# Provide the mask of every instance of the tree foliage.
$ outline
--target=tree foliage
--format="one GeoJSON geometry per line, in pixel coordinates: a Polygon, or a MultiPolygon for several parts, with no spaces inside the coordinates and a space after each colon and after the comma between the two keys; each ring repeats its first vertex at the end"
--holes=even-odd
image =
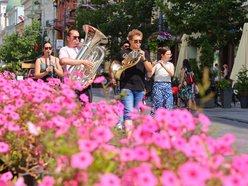
{"type": "Polygon", "coordinates": [[[152,11],[156,5],[154,0],[137,0],[135,1],[131,0],[127,0],[117,3],[110,4],[106,1],[102,0],[92,1],[96,8],[93,12],[92,9],[79,8],[77,12],[77,26],[80,30],[84,24],[89,24],[101,30],[104,34],[110,38],[109,47],[111,52],[110,57],[120,49],[120,43],[127,38],[128,32],[133,29],[136,28],[142,31],[144,35],[144,46],[146,46],[148,37],[152,32],[157,31],[157,24],[151,24],[151,20],[154,16],[152,11]]]}
{"type": "MultiPolygon", "coordinates": [[[[229,44],[237,44],[240,38],[241,34],[241,29],[246,21],[247,10],[242,7],[242,4],[247,0],[239,0],[241,1],[233,0],[169,0],[166,2],[171,3],[171,9],[168,8],[167,4],[163,6],[163,10],[166,16],[169,21],[171,29],[179,35],[185,34],[199,33],[202,35],[197,39],[191,38],[192,44],[199,47],[206,38],[214,48],[218,49],[229,44]]],[[[162,0],[159,0],[161,4],[162,0]]]]}
{"type": "Polygon", "coordinates": [[[41,48],[40,46],[38,51],[34,51],[34,49],[35,43],[39,44],[41,43],[41,39],[40,28],[39,22],[34,21],[31,25],[26,27],[23,32],[24,33],[20,34],[16,32],[6,37],[4,42],[0,47],[0,60],[1,60],[7,64],[8,70],[14,71],[19,68],[15,67],[21,64],[19,64],[20,61],[29,60],[34,60],[37,56],[41,54],[41,48]]]}

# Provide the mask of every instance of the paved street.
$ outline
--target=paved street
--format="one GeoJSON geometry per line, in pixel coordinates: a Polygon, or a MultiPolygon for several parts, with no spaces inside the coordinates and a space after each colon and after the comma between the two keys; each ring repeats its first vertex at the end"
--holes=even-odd
{"type": "Polygon", "coordinates": [[[210,118],[213,123],[212,126],[212,130],[214,131],[213,136],[216,137],[222,136],[227,133],[231,133],[235,135],[237,139],[235,146],[235,148],[239,154],[244,153],[248,153],[248,109],[241,109],[239,105],[234,106],[232,104],[232,108],[228,108],[224,109],[219,107],[217,108],[205,109],[203,112],[210,118]]]}
{"type": "MultiPolygon", "coordinates": [[[[222,136],[227,133],[231,133],[235,135],[237,139],[236,143],[235,144],[235,148],[239,154],[244,153],[248,153],[248,109],[241,109],[239,103],[236,103],[236,105],[232,105],[232,108],[220,108],[220,107],[205,109],[203,111],[211,120],[213,122],[211,128],[211,135],[215,137],[219,137],[222,136]]],[[[93,101],[96,102],[104,99],[103,89],[101,88],[93,88],[93,101]]],[[[110,93],[109,97],[113,98],[113,94],[111,93],[110,93]]]]}

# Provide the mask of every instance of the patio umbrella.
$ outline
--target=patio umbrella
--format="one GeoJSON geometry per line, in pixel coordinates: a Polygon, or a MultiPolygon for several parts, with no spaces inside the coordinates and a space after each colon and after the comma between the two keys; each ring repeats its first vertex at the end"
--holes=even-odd
{"type": "Polygon", "coordinates": [[[243,31],[239,45],[236,56],[235,58],[233,67],[231,72],[230,79],[232,79],[234,82],[234,84],[237,80],[237,75],[238,73],[244,65],[248,70],[248,23],[245,23],[243,27],[243,31]]]}
{"type": "Polygon", "coordinates": [[[188,43],[187,38],[188,40],[188,35],[185,34],[182,36],[180,49],[178,58],[176,66],[175,76],[178,77],[180,77],[182,65],[184,59],[188,59],[188,43]]]}

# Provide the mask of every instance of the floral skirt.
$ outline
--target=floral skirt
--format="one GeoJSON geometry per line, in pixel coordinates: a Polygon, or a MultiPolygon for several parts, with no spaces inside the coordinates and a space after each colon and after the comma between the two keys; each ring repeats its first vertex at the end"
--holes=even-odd
{"type": "Polygon", "coordinates": [[[189,85],[179,90],[178,97],[182,99],[182,100],[186,100],[193,99],[194,97],[194,93],[193,89],[191,85],[189,85]]]}

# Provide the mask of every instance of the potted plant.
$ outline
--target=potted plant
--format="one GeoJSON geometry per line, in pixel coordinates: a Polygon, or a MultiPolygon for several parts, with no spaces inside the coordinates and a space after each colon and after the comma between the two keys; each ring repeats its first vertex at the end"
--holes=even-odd
{"type": "Polygon", "coordinates": [[[239,72],[238,73],[237,78],[238,76],[237,81],[234,86],[235,89],[239,91],[238,92],[241,108],[248,108],[248,70],[247,68],[243,66],[239,72]]]}
{"type": "Polygon", "coordinates": [[[231,108],[232,96],[233,93],[231,81],[227,79],[223,79],[225,78],[221,79],[220,79],[217,84],[218,89],[220,90],[220,94],[221,102],[223,108],[231,108]]]}

